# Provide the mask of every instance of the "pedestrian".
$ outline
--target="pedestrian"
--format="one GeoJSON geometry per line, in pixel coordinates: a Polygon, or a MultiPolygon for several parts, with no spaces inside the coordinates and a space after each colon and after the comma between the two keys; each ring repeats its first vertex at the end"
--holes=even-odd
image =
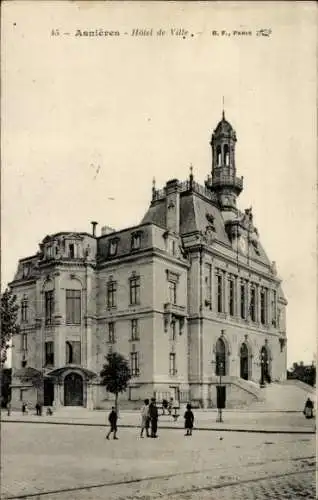
{"type": "Polygon", "coordinates": [[[313,418],[314,414],[313,416],[314,405],[312,400],[308,397],[306,402],[305,405],[303,412],[306,418],[308,419],[313,418]]]}
{"type": "Polygon", "coordinates": [[[51,416],[53,413],[50,407],[48,407],[46,411],[46,415],[49,416],[51,416]]]}
{"type": "Polygon", "coordinates": [[[11,412],[11,403],[12,402],[8,401],[6,407],[7,405],[7,415],[10,416],[11,412]]]}
{"type": "Polygon", "coordinates": [[[168,412],[170,416],[172,414],[173,402],[173,398],[171,397],[169,402],[168,405],[168,412]]]}
{"type": "Polygon", "coordinates": [[[110,429],[107,435],[106,434],[106,439],[109,439],[110,434],[113,432],[113,439],[118,439],[116,435],[117,433],[117,420],[118,418],[117,413],[114,406],[112,409],[110,413],[109,412],[108,420],[110,424],[110,429]]]}
{"type": "Polygon", "coordinates": [[[158,411],[155,398],[153,397],[149,406],[149,413],[151,428],[151,438],[157,438],[158,415],[158,411]]]}
{"type": "Polygon", "coordinates": [[[187,408],[185,414],[184,413],[185,425],[186,432],[185,436],[191,436],[192,434],[193,425],[194,421],[194,415],[191,408],[191,404],[189,402],[186,407],[187,408]]]}
{"type": "Polygon", "coordinates": [[[26,411],[26,403],[24,402],[22,402],[22,414],[25,415],[26,411]]]}
{"type": "Polygon", "coordinates": [[[146,436],[149,437],[149,425],[150,421],[149,414],[149,399],[145,399],[144,402],[144,404],[141,409],[141,430],[140,437],[143,438],[143,431],[146,430],[146,436]]]}
{"type": "Polygon", "coordinates": [[[39,416],[40,414],[40,405],[38,401],[36,404],[36,415],[39,416]]]}

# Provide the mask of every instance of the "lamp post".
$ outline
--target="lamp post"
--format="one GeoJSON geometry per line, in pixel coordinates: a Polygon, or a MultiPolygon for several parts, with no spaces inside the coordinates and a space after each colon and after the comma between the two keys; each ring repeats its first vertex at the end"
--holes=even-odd
{"type": "Polygon", "coordinates": [[[223,398],[222,385],[222,375],[224,364],[223,362],[219,362],[219,385],[217,386],[218,396],[217,401],[218,399],[218,413],[217,417],[216,422],[223,422],[222,413],[222,408],[224,407],[223,400],[224,398],[225,400],[225,393],[223,398]]]}

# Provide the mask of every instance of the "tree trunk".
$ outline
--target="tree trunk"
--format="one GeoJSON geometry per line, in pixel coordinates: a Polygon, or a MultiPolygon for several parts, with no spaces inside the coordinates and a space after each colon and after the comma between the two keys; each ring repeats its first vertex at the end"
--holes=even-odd
{"type": "Polygon", "coordinates": [[[115,410],[117,414],[118,412],[118,393],[115,393],[115,410]]]}

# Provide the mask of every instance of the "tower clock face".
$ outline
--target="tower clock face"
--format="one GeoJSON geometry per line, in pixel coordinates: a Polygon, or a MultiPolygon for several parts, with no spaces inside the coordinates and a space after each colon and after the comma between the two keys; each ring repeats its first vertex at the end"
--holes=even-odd
{"type": "Polygon", "coordinates": [[[240,237],[238,243],[239,248],[242,253],[246,254],[248,249],[248,245],[247,241],[245,237],[240,237]]]}

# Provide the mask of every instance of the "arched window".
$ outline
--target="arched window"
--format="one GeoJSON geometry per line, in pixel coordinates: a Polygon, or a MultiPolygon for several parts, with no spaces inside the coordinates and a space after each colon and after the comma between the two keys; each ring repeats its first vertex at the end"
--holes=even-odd
{"type": "Polygon", "coordinates": [[[66,363],[69,364],[73,363],[73,347],[71,343],[67,341],[66,344],[66,363]]]}
{"type": "Polygon", "coordinates": [[[219,146],[221,145],[217,146],[217,166],[221,166],[222,162],[221,153],[221,146],[219,146]]]}
{"type": "Polygon", "coordinates": [[[225,144],[224,147],[223,151],[224,153],[224,161],[226,166],[230,165],[229,164],[229,148],[228,144],[225,144]]]}
{"type": "Polygon", "coordinates": [[[217,340],[216,347],[216,372],[215,370],[216,375],[225,375],[226,371],[226,349],[224,341],[220,338],[217,340]]]}
{"type": "Polygon", "coordinates": [[[242,343],[241,347],[240,348],[240,377],[243,379],[248,380],[249,378],[249,354],[248,347],[246,343],[242,343]]]}

